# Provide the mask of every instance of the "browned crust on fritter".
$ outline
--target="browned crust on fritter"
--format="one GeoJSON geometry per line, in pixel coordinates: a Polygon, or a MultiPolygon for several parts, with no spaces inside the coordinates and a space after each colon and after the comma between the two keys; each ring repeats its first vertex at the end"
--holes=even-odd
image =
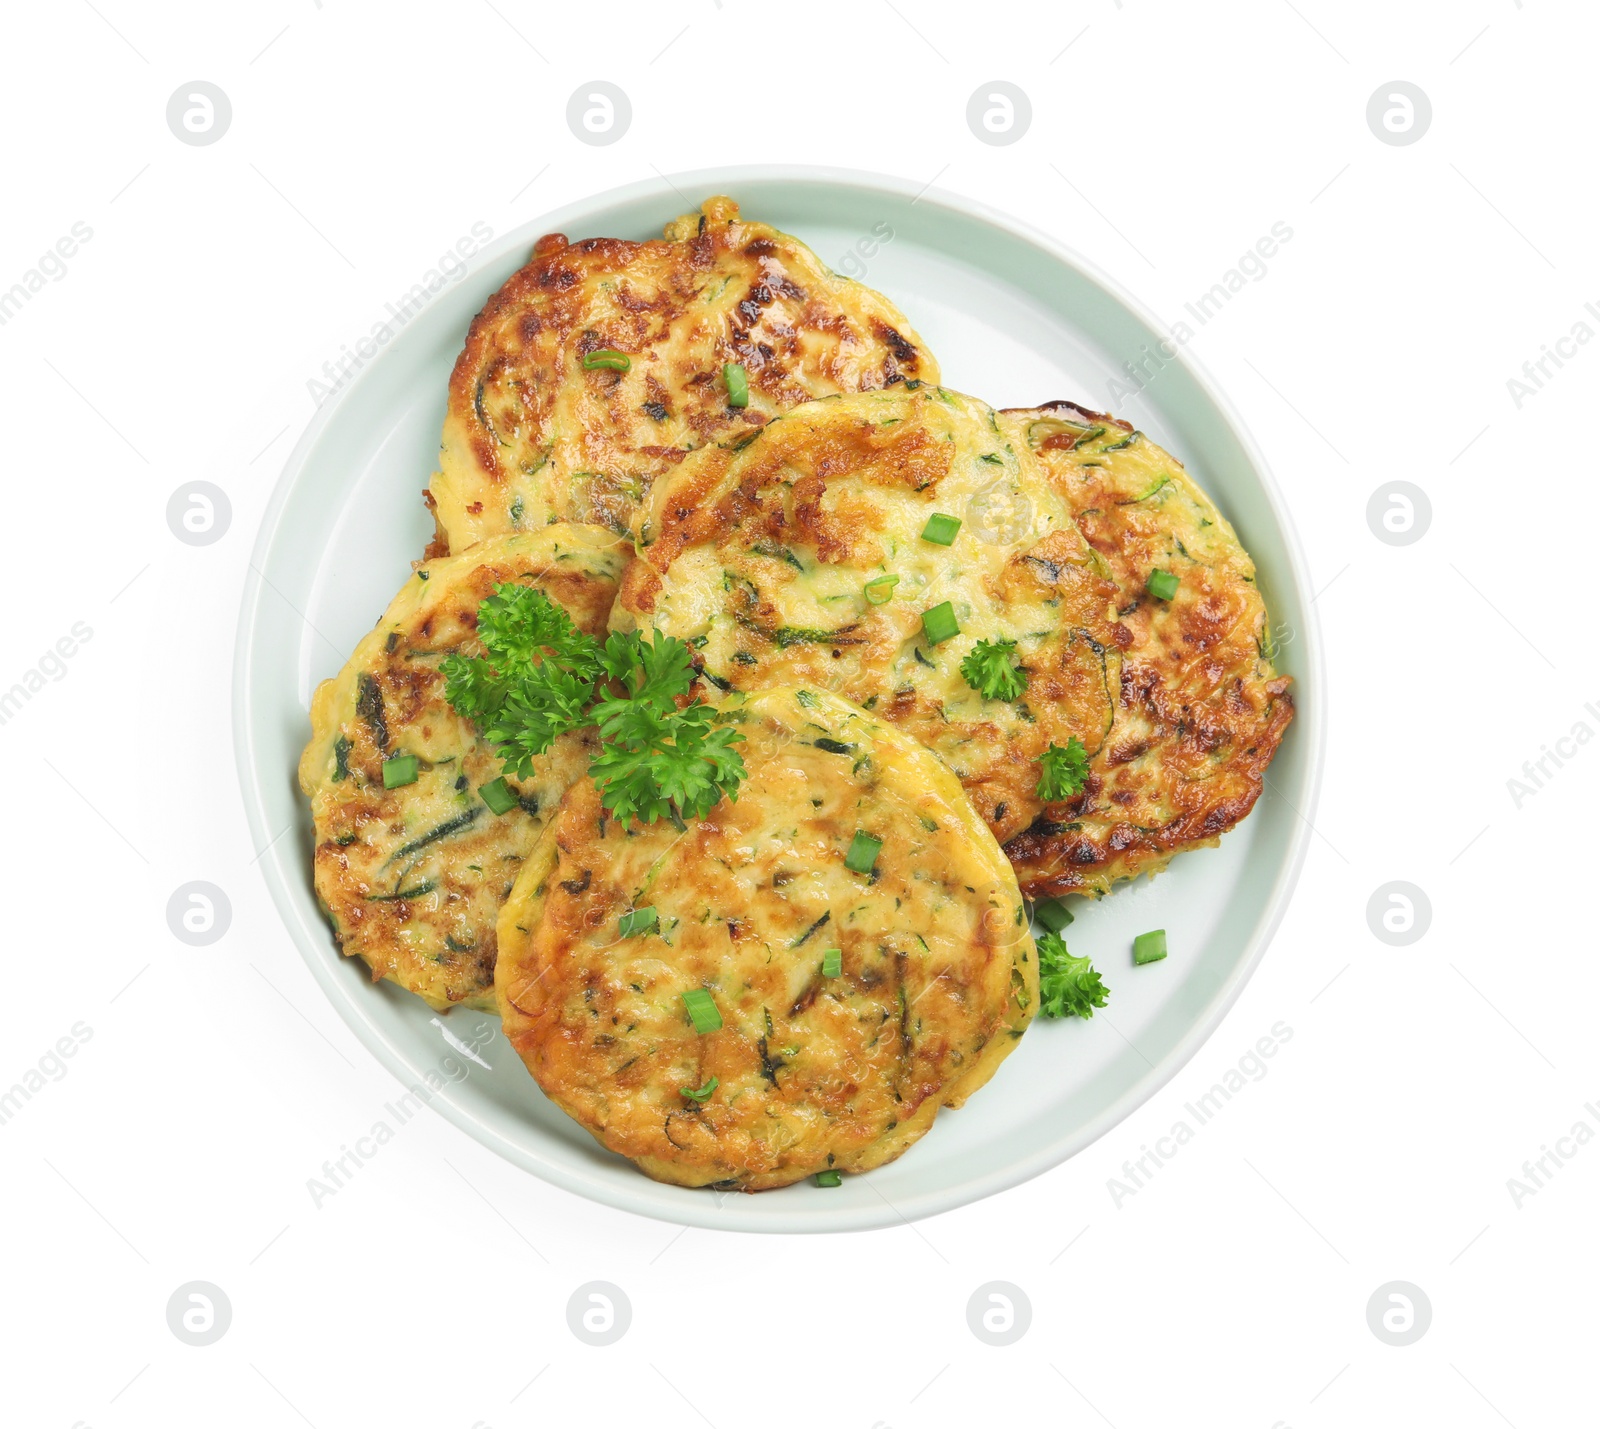
{"type": "Polygon", "coordinates": [[[624,557],[614,537],[591,528],[592,538],[616,550],[609,579],[594,574],[601,559],[589,551],[573,566],[551,558],[552,546],[573,547],[584,533],[571,526],[496,541],[467,556],[430,561],[413,576],[338,676],[319,685],[312,703],[313,734],[300,764],[300,785],[312,804],[314,888],[344,954],[365,958],[375,981],[388,978],[440,1009],[458,1004],[491,1008],[498,911],[526,855],[568,784],[583,775],[592,751],[592,736],[567,733],[535,761],[530,778],[506,780],[519,805],[498,816],[483,803],[477,791],[503,774],[502,760],[448,704],[438,662],[449,652],[482,655],[476,632],[478,607],[500,581],[535,585],[568,611],[579,628],[598,635],[605,627],[624,557]],[[384,761],[400,753],[419,756],[417,781],[392,789],[384,788],[384,761]]]}
{"type": "MultiPolygon", "coordinates": [[[[1037,793],[1042,753],[1075,737],[1092,753],[1112,729],[1120,651],[1131,636],[1111,616],[1114,587],[1062,510],[1060,527],[1033,544],[1017,544],[1003,564],[983,578],[982,593],[998,609],[1044,611],[1050,636],[1019,658],[1029,681],[1022,704],[977,700],[954,713],[943,696],[920,691],[903,673],[913,645],[922,638],[917,599],[867,606],[831,640],[783,645],[783,616],[753,580],[728,592],[723,603],[739,629],[737,654],[715,671],[724,687],[747,691],[792,684],[826,688],[880,715],[946,757],[997,840],[1020,834],[1044,807],[1037,793]]],[[[928,514],[968,508],[946,491],[959,477],[952,451],[970,465],[974,454],[966,444],[971,431],[988,432],[986,407],[980,417],[951,403],[972,401],[925,387],[813,404],[784,416],[738,453],[722,447],[701,451],[662,487],[649,515],[652,537],[624,578],[618,608],[646,624],[655,615],[666,575],[684,555],[700,547],[717,549],[725,572],[761,578],[760,550],[779,546],[814,554],[817,563],[864,572],[934,549],[916,538],[928,514]],[[854,481],[870,489],[912,495],[925,506],[896,557],[888,552],[870,501],[848,487],[854,481]],[[869,407],[893,408],[893,422],[873,421],[869,407]]],[[[1035,498],[1050,496],[1026,451],[1019,479],[1035,498]]],[[[944,647],[931,658],[953,668],[961,658],[944,647]]],[[[959,677],[951,678],[960,696],[970,693],[959,677]]]]}
{"type": "Polygon", "coordinates": [[[449,542],[439,519],[436,502],[431,491],[424,489],[423,494],[424,503],[434,524],[432,537],[424,550],[422,561],[426,562],[441,558],[449,554],[449,542]]]}
{"type": "MultiPolygon", "coordinates": [[[[502,916],[502,962],[496,982],[506,1035],[548,1096],[606,1146],[660,1180],[754,1191],[787,1185],[820,1170],[865,1171],[898,1156],[927,1129],[941,1105],[958,1105],[990,1077],[1028,1023],[1037,1001],[1037,972],[1019,893],[999,848],[985,835],[949,773],[911,741],[824,695],[805,708],[823,724],[746,722],[751,776],[737,803],[725,801],[679,836],[665,824],[625,833],[605,817],[592,783],[574,785],[502,916]],[[842,867],[858,819],[879,830],[886,842],[871,881],[842,867]],[[811,743],[823,733],[856,741],[871,727],[882,740],[859,768],[811,743]],[[723,1023],[703,1036],[688,1023],[680,993],[710,988],[723,1023]],[[657,908],[658,926],[624,938],[617,921],[637,901],[657,908]],[[823,949],[840,948],[840,975],[822,975],[823,949]],[[715,1089],[699,1101],[683,1094],[714,1079],[715,1089]]],[[[752,712],[793,705],[793,691],[772,691],[751,701],[752,712]]]]}
{"type": "Polygon", "coordinates": [[[1088,784],[1078,797],[1049,807],[1004,846],[1029,897],[1105,892],[1117,881],[1157,871],[1178,851],[1213,844],[1251,811],[1294,710],[1289,680],[1273,671],[1265,606],[1254,580],[1254,567],[1232,530],[1176,460],[1117,418],[1063,402],[1001,413],[1003,429],[1030,445],[1116,584],[1119,622],[1127,631],[1117,716],[1111,735],[1091,761],[1088,784]],[[1148,574],[1158,567],[1181,577],[1178,597],[1164,603],[1145,591],[1148,574]]]}
{"type": "Polygon", "coordinates": [[[654,479],[700,445],[731,440],[812,397],[886,387],[910,379],[937,380],[937,367],[903,316],[880,294],[831,273],[798,241],[763,224],[743,221],[733,200],[713,197],[700,213],[675,220],[664,239],[641,242],[599,237],[570,242],[560,233],[539,239],[530,262],[507,281],[476,317],[451,375],[438,491],[456,495],[442,502],[441,520],[454,549],[524,522],[535,527],[548,519],[592,521],[622,532],[654,479]],[[749,379],[749,406],[730,407],[722,370],[725,363],[741,363],[749,379]],[[582,368],[583,358],[601,349],[626,353],[632,364],[627,372],[582,368]],[[525,505],[517,518],[508,513],[520,495],[525,505]]]}

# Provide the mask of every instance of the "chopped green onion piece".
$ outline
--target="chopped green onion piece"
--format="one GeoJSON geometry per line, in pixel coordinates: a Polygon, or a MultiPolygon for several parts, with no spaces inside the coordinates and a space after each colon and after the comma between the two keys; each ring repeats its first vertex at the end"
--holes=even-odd
{"type": "Polygon", "coordinates": [[[823,955],[822,974],[823,978],[838,978],[842,972],[842,949],[835,948],[826,950],[823,955]]]}
{"type": "Polygon", "coordinates": [[[859,874],[867,874],[872,871],[882,845],[882,840],[860,830],[856,830],[844,861],[846,868],[859,874]]]}
{"type": "Polygon", "coordinates": [[[734,408],[744,408],[748,406],[749,398],[748,376],[742,364],[728,363],[723,366],[722,372],[727,394],[727,405],[734,408]]]}
{"type": "Polygon", "coordinates": [[[814,1174],[814,1184],[819,1187],[829,1188],[842,1186],[842,1174],[836,1170],[826,1170],[814,1174]]]}
{"type": "Polygon", "coordinates": [[[699,1102],[705,1101],[718,1087],[720,1080],[713,1074],[702,1087],[694,1089],[686,1088],[680,1088],[681,1096],[699,1102]]]}
{"type": "Polygon", "coordinates": [[[682,1000],[697,1033],[704,1035],[720,1029],[723,1025],[721,1014],[710,994],[703,989],[693,988],[681,994],[682,1000]]]}
{"type": "Polygon", "coordinates": [[[1147,591],[1160,600],[1169,601],[1177,594],[1180,584],[1178,577],[1167,571],[1160,569],[1153,569],[1147,579],[1146,586],[1147,591]]]}
{"type": "Polygon", "coordinates": [[[386,760],[383,765],[383,781],[385,789],[391,790],[414,783],[418,777],[419,761],[416,755],[397,755],[386,760]]]}
{"type": "Polygon", "coordinates": [[[619,919],[619,932],[621,936],[628,937],[638,933],[647,932],[657,927],[658,921],[657,909],[647,906],[630,910],[619,919]]]}
{"type": "Polygon", "coordinates": [[[921,534],[922,540],[942,546],[951,546],[961,525],[961,520],[948,514],[936,513],[929,518],[921,534]]]}
{"type": "Polygon", "coordinates": [[[510,789],[505,778],[501,777],[482,785],[478,790],[481,800],[497,815],[504,815],[517,805],[517,799],[510,789]]]}
{"type": "Polygon", "coordinates": [[[585,370],[607,369],[625,373],[630,369],[631,361],[630,356],[615,350],[601,349],[585,354],[582,359],[582,365],[585,370]]]}
{"type": "Polygon", "coordinates": [[[876,605],[887,603],[893,596],[895,587],[902,578],[897,574],[886,574],[873,578],[864,585],[864,594],[869,603],[876,605]]]}
{"type": "Polygon", "coordinates": [[[951,602],[947,601],[922,613],[922,622],[925,636],[931,645],[936,645],[961,633],[951,602]]]}
{"type": "Polygon", "coordinates": [[[1060,934],[1063,929],[1074,921],[1074,915],[1061,900],[1049,900],[1036,905],[1035,916],[1038,922],[1050,932],[1060,934]]]}
{"type": "Polygon", "coordinates": [[[1165,929],[1142,933],[1135,938],[1133,948],[1133,958],[1135,965],[1141,965],[1165,959],[1167,955],[1166,935],[1165,929]]]}

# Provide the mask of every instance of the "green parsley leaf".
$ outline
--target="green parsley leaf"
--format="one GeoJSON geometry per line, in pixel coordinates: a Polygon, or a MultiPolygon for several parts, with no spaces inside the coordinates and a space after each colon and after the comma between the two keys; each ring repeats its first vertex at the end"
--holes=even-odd
{"type": "Polygon", "coordinates": [[[601,667],[601,648],[594,638],[577,630],[567,612],[542,591],[514,583],[500,583],[478,609],[478,633],[488,658],[468,657],[452,651],[439,662],[448,700],[456,712],[472,722],[503,757],[506,773],[524,779],[531,775],[533,758],[545,752],[559,735],[588,723],[586,714],[601,667]]]}
{"type": "Polygon", "coordinates": [[[692,653],[685,643],[659,633],[615,632],[603,643],[575,628],[568,613],[541,591],[503,582],[478,608],[478,632],[487,657],[447,654],[440,663],[449,702],[459,715],[471,721],[502,756],[507,776],[530,778],[534,761],[563,733],[594,724],[602,745],[589,767],[607,809],[622,823],[702,817],[725,795],[733,797],[748,772],[734,747],[744,736],[722,725],[719,711],[697,698],[680,708],[696,679],[692,653]]]}
{"type": "Polygon", "coordinates": [[[1027,673],[1013,664],[1011,658],[1016,648],[1016,642],[1009,640],[992,641],[979,640],[961,662],[960,671],[967,683],[986,699],[1010,701],[1018,698],[1027,686],[1027,673]]]}
{"type": "Polygon", "coordinates": [[[624,706],[602,728],[602,749],[591,762],[590,773],[602,795],[602,804],[623,825],[635,821],[650,823],[667,816],[680,826],[689,818],[703,818],[725,796],[737,799],[737,788],[748,772],[734,745],[745,737],[736,730],[717,726],[718,712],[703,702],[667,713],[621,702],[624,706]]]}
{"type": "Polygon", "coordinates": [[[1063,748],[1052,743],[1040,758],[1041,777],[1036,788],[1038,796],[1050,802],[1058,802],[1075,796],[1082,791],[1088,776],[1088,754],[1082,743],[1074,735],[1063,748]]]}
{"type": "Polygon", "coordinates": [[[482,724],[497,713],[505,697],[506,686],[489,661],[452,652],[442,657],[439,668],[446,681],[446,698],[459,715],[476,724],[482,724]]]}
{"type": "Polygon", "coordinates": [[[590,721],[586,712],[593,692],[592,680],[555,668],[548,661],[535,672],[509,685],[499,711],[481,727],[486,739],[496,746],[502,757],[506,773],[523,780],[532,777],[532,759],[544,753],[559,735],[582,727],[590,721]]]}
{"type": "Polygon", "coordinates": [[[493,595],[479,605],[478,634],[493,666],[507,676],[528,673],[548,655],[570,670],[592,673],[598,665],[599,647],[594,638],[576,630],[568,612],[541,590],[513,583],[499,583],[493,595]]]}
{"type": "Polygon", "coordinates": [[[734,746],[745,736],[720,724],[720,711],[699,700],[679,709],[677,700],[688,693],[694,677],[691,653],[686,644],[656,631],[650,642],[637,632],[615,632],[608,639],[600,657],[602,670],[625,689],[623,695],[607,694],[596,703],[593,713],[603,748],[590,764],[590,773],[601,792],[603,806],[624,825],[636,820],[648,824],[665,816],[681,826],[688,817],[703,818],[725,795],[733,799],[748,771],[734,746]]]}
{"type": "Polygon", "coordinates": [[[1105,1005],[1110,994],[1088,957],[1072,957],[1059,933],[1046,933],[1036,941],[1040,972],[1040,1011],[1043,1016],[1053,1018],[1065,1016],[1092,1017],[1094,1009],[1105,1005]]]}
{"type": "Polygon", "coordinates": [[[604,674],[624,685],[626,692],[619,700],[603,700],[597,710],[597,718],[603,723],[605,705],[610,704],[638,704],[661,710],[671,709],[679,697],[688,694],[694,678],[692,655],[689,646],[675,638],[656,632],[652,641],[647,642],[641,633],[636,632],[613,632],[597,653],[597,664],[604,674]]]}

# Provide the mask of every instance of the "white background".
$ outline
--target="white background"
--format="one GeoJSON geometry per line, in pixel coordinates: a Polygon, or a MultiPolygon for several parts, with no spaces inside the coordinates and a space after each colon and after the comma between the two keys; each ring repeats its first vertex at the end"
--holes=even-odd
{"type": "Polygon", "coordinates": [[[685,3],[191,6],[76,0],[8,12],[0,112],[8,139],[0,291],[81,220],[94,236],[0,331],[10,533],[0,689],[24,676],[80,620],[93,635],[4,726],[13,977],[0,1086],[19,1078],[79,1022],[93,1034],[1,1130],[5,1231],[2,1418],[26,1426],[508,1426],[572,1420],[727,1428],[754,1420],[903,1429],[991,1421],[1135,1427],[1590,1423],[1599,1141],[1588,1142],[1518,1205],[1506,1182],[1580,1120],[1600,1132],[1590,820],[1600,749],[1588,743],[1518,808],[1506,782],[1581,720],[1596,732],[1593,404],[1600,344],[1578,353],[1518,409],[1506,382],[1600,305],[1593,181],[1595,14],[1542,0],[1417,4],[1068,0],[1050,5],[685,3]],[[500,234],[584,194],[690,167],[771,161],[886,170],[986,200],[1059,236],[1173,322],[1279,220],[1295,235],[1193,343],[1266,449],[1305,541],[1328,651],[1329,767],[1309,863],[1265,963],[1207,1047],[1140,1112],[1071,1162],[1015,1191],[912,1227],[830,1238],[756,1238],[677,1228],[593,1206],[515,1171],[428,1112],[318,1208],[305,1186],[399,1091],[327,1006],[280,925],[252,860],[232,763],[229,686],[236,610],[256,525],[281,464],[314,409],[305,382],[480,219],[500,234]],[[1295,1033],[1257,1081],[1120,1207],[1106,1184],[1277,1021],[1295,1033]],[[627,90],[634,127],[612,147],[581,146],[565,126],[567,96],[597,77],[627,90]],[[234,920],[220,943],[190,949],[167,931],[167,897],[194,878],[225,889],[234,920]],[[165,124],[168,96],[197,77],[227,91],[234,119],[220,143],[185,147],[165,124]],[[965,124],[968,96],[998,78],[1031,96],[1033,127],[1013,146],[981,145],[965,124]],[[227,536],[192,549],[167,529],[168,495],[195,478],[221,485],[234,506],[227,536]],[[1368,496],[1396,477],[1428,492],[1433,524],[1415,545],[1386,546],[1367,527],[1368,496]],[[568,1332],[567,1297],[595,1279],[623,1288],[634,1320],[618,1344],[595,1349],[568,1332]],[[1391,879],[1421,886],[1433,906],[1426,937],[1394,949],[1368,930],[1367,899],[1391,879]],[[1433,125],[1415,145],[1383,145],[1366,124],[1368,97],[1397,78],[1428,93],[1433,125]],[[1420,1286],[1434,1309],[1426,1336],[1396,1349],[1368,1330],[1367,1299],[1393,1279],[1420,1286]],[[995,1279],[1021,1287],[1033,1306],[1028,1334],[998,1349],[968,1331],[968,1296],[995,1279]],[[233,1324],[211,1347],[185,1345],[167,1327],[168,1297],[194,1279],[225,1290],[233,1324]]]}

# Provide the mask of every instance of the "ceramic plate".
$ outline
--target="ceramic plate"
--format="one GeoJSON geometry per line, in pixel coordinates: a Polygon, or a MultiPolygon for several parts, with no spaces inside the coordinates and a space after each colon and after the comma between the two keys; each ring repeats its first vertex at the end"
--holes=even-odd
{"type": "Polygon", "coordinates": [[[484,1145],[545,1180],[613,1206],[689,1225],[756,1231],[834,1231],[896,1224],[980,1199],[1057,1165],[1110,1129],[1175,1074],[1215,1028],[1266,949],[1305,854],[1320,765],[1322,697],[1318,641],[1303,562],[1283,503],[1241,423],[1188,353],[1172,349],[1160,324],[1089,265],[1045,236],[976,203],[905,181],[844,171],[727,169],[698,172],[615,191],[558,210],[489,245],[320,409],[286,465],[262,525],[240,615],[234,683],[236,751],[246,807],[261,865],[287,929],[327,995],[362,1042],[407,1086],[450,1070],[431,1105],[484,1145]],[[1098,905],[1074,900],[1073,951],[1093,956],[1113,995],[1093,1021],[1038,1022],[969,1108],[942,1114],[930,1134],[894,1163],[833,1190],[803,1184],[757,1195],[719,1194],[657,1184],[609,1153],[545,1099],[488,1016],[458,1009],[445,1018],[340,956],[312,893],[310,816],[294,782],[314,685],[335,672],[403,583],[432,531],[420,494],[434,468],[449,373],[473,315],[525,258],[538,235],[656,237],[665,222],[712,194],[731,193],[748,215],[800,236],[831,266],[878,287],[907,314],[941,364],[945,383],[1002,408],[1066,398],[1125,417],[1181,458],[1233,523],[1254,560],[1299,708],[1255,812],[1216,849],[1182,855],[1162,877],[1126,886],[1098,905]],[[1172,953],[1160,966],[1134,970],[1128,952],[1134,933],[1166,927],[1172,953]],[[1132,389],[1128,362],[1145,371],[1136,394],[1111,396],[1113,378],[1132,389]],[[450,1037],[475,1047],[476,1061],[452,1049],[450,1037]]]}

